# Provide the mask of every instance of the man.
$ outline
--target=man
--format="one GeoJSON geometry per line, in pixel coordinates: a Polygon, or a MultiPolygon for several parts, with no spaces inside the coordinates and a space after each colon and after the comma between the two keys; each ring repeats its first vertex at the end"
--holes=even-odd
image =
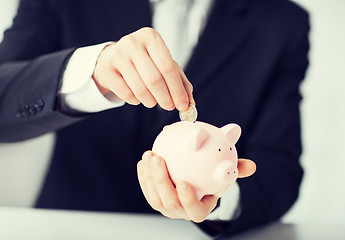
{"type": "MultiPolygon", "coordinates": [[[[200,36],[185,49],[170,52],[165,44],[164,34],[160,34],[150,27],[156,22],[165,1],[106,1],[64,1],[22,0],[12,28],[6,32],[0,48],[0,140],[8,142],[31,138],[50,131],[56,131],[57,137],[53,158],[37,203],[37,207],[50,208],[129,212],[152,212],[152,207],[168,217],[189,219],[199,222],[209,219],[198,225],[211,234],[230,234],[275,220],[288,210],[297,197],[302,174],[298,159],[301,152],[299,114],[300,95],[298,89],[308,63],[306,56],[308,49],[308,17],[305,12],[290,2],[283,0],[246,0],[192,1],[193,5],[208,2],[201,8],[198,23],[200,36]],[[209,195],[199,203],[189,204],[193,194],[188,183],[177,184],[176,189],[166,185],[160,190],[154,180],[148,186],[147,179],[153,179],[156,173],[166,174],[162,179],[167,183],[167,174],[163,160],[150,151],[144,154],[144,160],[139,162],[139,180],[145,183],[140,186],[135,172],[142,153],[151,148],[154,139],[165,125],[178,121],[178,114],[172,109],[185,110],[190,102],[197,104],[200,120],[219,127],[231,122],[239,124],[244,132],[237,145],[239,156],[254,159],[259,169],[253,177],[238,180],[239,192],[235,189],[219,201],[215,211],[227,212],[227,217],[206,218],[215,206],[217,199],[209,195]],[[156,187],[155,192],[147,193],[147,186],[156,187]],[[175,61],[175,55],[183,68],[184,72],[175,61]],[[155,161],[160,168],[155,173],[154,166],[155,161]]],[[[249,175],[254,171],[253,166],[243,161],[243,176],[249,175]]],[[[173,40],[171,46],[186,43],[173,40]]]]}

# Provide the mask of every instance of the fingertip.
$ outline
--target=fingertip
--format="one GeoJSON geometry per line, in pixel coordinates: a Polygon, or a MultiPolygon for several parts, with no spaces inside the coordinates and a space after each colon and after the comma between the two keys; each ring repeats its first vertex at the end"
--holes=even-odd
{"type": "Polygon", "coordinates": [[[173,111],[175,109],[175,105],[173,104],[169,106],[164,106],[161,104],[158,105],[163,109],[167,111],[173,111]]]}
{"type": "Polygon", "coordinates": [[[250,170],[251,174],[253,174],[256,170],[257,166],[256,168],[256,163],[253,161],[248,159],[247,161],[246,159],[246,163],[248,167],[250,170]]]}
{"type": "Polygon", "coordinates": [[[143,163],[144,165],[143,160],[140,160],[137,164],[137,173],[139,181],[141,181],[141,180],[143,176],[144,168],[143,163]]]}
{"type": "Polygon", "coordinates": [[[238,164],[239,176],[237,177],[241,178],[248,177],[252,175],[256,172],[256,167],[257,169],[255,162],[251,161],[253,160],[245,159],[239,159],[238,164]]]}
{"type": "Polygon", "coordinates": [[[141,168],[143,163],[141,162],[144,160],[140,160],[139,162],[138,160],[137,167],[139,170],[141,168]]]}
{"type": "Polygon", "coordinates": [[[135,98],[136,99],[132,98],[134,99],[128,100],[126,102],[127,104],[135,106],[140,105],[141,102],[137,99],[135,98]]]}
{"type": "Polygon", "coordinates": [[[145,106],[143,107],[149,108],[153,108],[157,105],[157,101],[155,100],[156,101],[146,104],[148,103],[141,103],[145,106]]]}
{"type": "Polygon", "coordinates": [[[188,110],[189,106],[189,101],[182,101],[182,102],[178,104],[177,109],[180,111],[184,111],[188,110]]]}
{"type": "Polygon", "coordinates": [[[147,161],[153,156],[153,152],[149,150],[147,151],[142,155],[142,159],[143,161],[147,161]]]}
{"type": "Polygon", "coordinates": [[[255,162],[250,160],[251,162],[251,167],[253,171],[253,173],[256,171],[257,167],[255,162]]]}
{"type": "Polygon", "coordinates": [[[193,97],[193,95],[191,99],[190,98],[190,103],[194,106],[196,107],[196,103],[193,97]]]}
{"type": "Polygon", "coordinates": [[[181,77],[184,87],[189,99],[189,102],[193,104],[195,107],[195,102],[193,96],[193,86],[191,82],[190,82],[181,68],[179,69],[181,77]]]}
{"type": "Polygon", "coordinates": [[[167,111],[172,111],[176,108],[175,105],[173,105],[171,106],[166,108],[167,111]]]}

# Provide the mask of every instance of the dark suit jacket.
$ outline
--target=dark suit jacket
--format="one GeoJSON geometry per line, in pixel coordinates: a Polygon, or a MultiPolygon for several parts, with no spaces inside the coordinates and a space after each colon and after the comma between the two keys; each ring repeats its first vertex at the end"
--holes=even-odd
{"type": "MultiPolygon", "coordinates": [[[[0,50],[0,142],[12,142],[30,138],[52,131],[58,132],[54,154],[36,207],[48,208],[127,212],[153,212],[143,197],[137,180],[136,165],[143,152],[151,148],[155,138],[165,125],[178,121],[178,111],[166,112],[159,108],[147,109],[141,106],[126,106],[93,114],[78,116],[71,116],[60,111],[57,92],[65,65],[75,48],[117,39],[142,27],[152,25],[148,0],[78,0],[22,0],[12,27],[6,31],[0,50]]],[[[194,92],[199,114],[198,120],[210,123],[219,127],[232,122],[239,124],[244,130],[237,147],[240,157],[253,159],[257,165],[257,172],[251,177],[238,180],[241,191],[241,216],[234,221],[215,225],[214,231],[222,226],[224,234],[230,234],[277,219],[289,209],[297,197],[302,174],[299,159],[301,152],[299,104],[300,100],[299,85],[304,76],[307,65],[308,37],[308,16],[306,12],[291,2],[284,0],[217,0],[204,32],[185,70],[187,76],[194,86],[194,92]]],[[[208,230],[206,222],[199,225],[208,230]]]]}

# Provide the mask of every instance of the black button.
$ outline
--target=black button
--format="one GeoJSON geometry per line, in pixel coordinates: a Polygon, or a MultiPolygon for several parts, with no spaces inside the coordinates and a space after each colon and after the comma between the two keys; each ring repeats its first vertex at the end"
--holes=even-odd
{"type": "Polygon", "coordinates": [[[26,109],[25,109],[21,111],[22,116],[25,118],[29,117],[30,116],[30,112],[26,109]]]}
{"type": "Polygon", "coordinates": [[[39,106],[43,107],[44,105],[44,101],[41,99],[40,99],[36,102],[39,106]]]}
{"type": "Polygon", "coordinates": [[[31,116],[35,115],[42,110],[44,106],[44,102],[42,99],[38,99],[37,101],[29,105],[30,104],[25,104],[24,107],[17,109],[16,116],[16,118],[20,119],[27,118],[31,116]]]}
{"type": "Polygon", "coordinates": [[[37,109],[33,106],[30,106],[30,108],[28,110],[30,114],[31,115],[35,115],[37,113],[37,109]]]}
{"type": "Polygon", "coordinates": [[[36,107],[37,111],[40,111],[38,112],[42,111],[42,110],[44,106],[44,101],[42,99],[38,99],[35,104],[35,109],[36,107]]]}
{"type": "Polygon", "coordinates": [[[38,99],[40,100],[37,100],[35,104],[33,106],[38,112],[42,111],[42,110],[44,106],[44,101],[42,99],[38,99]]]}
{"type": "Polygon", "coordinates": [[[16,114],[16,118],[21,119],[23,118],[23,114],[22,116],[21,112],[17,112],[16,114]]]}
{"type": "Polygon", "coordinates": [[[28,110],[30,107],[30,105],[26,104],[24,107],[25,110],[28,110]]]}

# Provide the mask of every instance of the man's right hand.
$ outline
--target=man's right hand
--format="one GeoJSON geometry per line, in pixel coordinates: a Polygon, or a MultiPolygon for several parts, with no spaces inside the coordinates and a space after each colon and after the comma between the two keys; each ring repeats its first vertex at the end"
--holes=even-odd
{"type": "Polygon", "coordinates": [[[146,27],[123,37],[119,41],[104,48],[99,57],[92,76],[102,94],[105,94],[111,91],[128,104],[137,105],[141,103],[148,108],[154,107],[158,103],[164,110],[172,110],[176,108],[181,111],[187,110],[190,102],[195,105],[192,93],[193,87],[178,64],[173,59],[168,49],[159,33],[153,29],[146,27]]]}

